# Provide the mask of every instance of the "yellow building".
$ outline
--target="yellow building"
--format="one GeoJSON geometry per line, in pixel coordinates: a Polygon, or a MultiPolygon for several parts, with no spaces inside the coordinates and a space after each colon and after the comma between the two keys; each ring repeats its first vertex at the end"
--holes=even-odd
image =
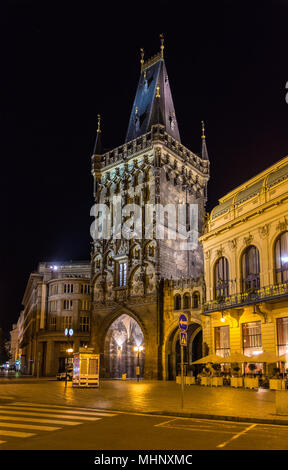
{"type": "Polygon", "coordinates": [[[237,351],[256,358],[260,351],[267,351],[279,355],[285,354],[288,350],[288,156],[287,156],[221,198],[208,217],[205,232],[199,239],[203,246],[205,268],[206,298],[202,314],[203,340],[209,348],[209,352],[224,356],[237,351]]]}

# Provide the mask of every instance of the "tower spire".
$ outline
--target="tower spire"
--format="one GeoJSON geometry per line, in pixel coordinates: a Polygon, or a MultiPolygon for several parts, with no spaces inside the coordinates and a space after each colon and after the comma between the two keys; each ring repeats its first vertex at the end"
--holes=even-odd
{"type": "Polygon", "coordinates": [[[143,71],[144,59],[144,49],[142,48],[140,48],[140,54],[141,60],[140,58],[141,68],[141,72],[143,71]]]}
{"type": "Polygon", "coordinates": [[[162,32],[160,35],[160,41],[161,43],[160,48],[161,58],[164,58],[164,36],[162,32]]]}
{"type": "Polygon", "coordinates": [[[97,116],[98,122],[96,138],[94,148],[93,155],[100,155],[102,150],[101,139],[101,117],[99,113],[97,116]]]}
{"type": "Polygon", "coordinates": [[[206,143],[205,130],[205,126],[204,121],[201,121],[202,127],[202,159],[205,160],[209,160],[207,148],[206,143]]]}
{"type": "Polygon", "coordinates": [[[167,133],[180,143],[180,136],[168,76],[164,60],[164,35],[160,33],[160,51],[154,56],[144,62],[144,49],[140,49],[140,56],[141,72],[135,98],[131,112],[125,142],[128,142],[138,137],[147,133],[151,130],[152,125],[159,124],[163,125],[167,133]]]}

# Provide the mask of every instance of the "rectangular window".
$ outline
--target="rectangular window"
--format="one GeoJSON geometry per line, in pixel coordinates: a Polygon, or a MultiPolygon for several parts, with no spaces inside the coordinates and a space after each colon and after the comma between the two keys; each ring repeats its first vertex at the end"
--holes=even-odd
{"type": "Polygon", "coordinates": [[[71,300],[64,300],[63,302],[63,306],[64,310],[71,310],[73,305],[73,301],[71,300]]]}
{"type": "Polygon", "coordinates": [[[64,293],[73,293],[74,288],[73,284],[67,283],[65,283],[64,286],[64,293]]]}
{"type": "Polygon", "coordinates": [[[50,323],[49,328],[50,330],[54,330],[55,332],[56,328],[56,316],[51,316],[50,319],[50,323]]]}
{"type": "Polygon", "coordinates": [[[81,310],[86,310],[86,311],[90,309],[90,302],[87,300],[82,300],[81,306],[81,310]]]}
{"type": "Polygon", "coordinates": [[[88,316],[83,316],[81,317],[80,318],[80,331],[83,332],[89,332],[90,320],[88,316]]]}
{"type": "Polygon", "coordinates": [[[119,286],[122,287],[127,285],[127,262],[123,262],[119,263],[119,286]]]}
{"type": "Polygon", "coordinates": [[[230,353],[230,330],[229,326],[224,326],[220,327],[216,327],[215,330],[215,353],[220,356],[223,357],[227,357],[230,353]]]}
{"type": "Polygon", "coordinates": [[[277,331],[277,339],[278,355],[281,356],[288,353],[288,317],[283,317],[285,318],[278,318],[276,319],[277,331]]]}
{"type": "Polygon", "coordinates": [[[57,302],[55,301],[50,301],[50,312],[54,312],[57,311],[57,302]]]}
{"type": "Polygon", "coordinates": [[[63,319],[63,327],[64,329],[68,328],[68,329],[72,328],[72,316],[64,316],[63,319]]]}
{"type": "Polygon", "coordinates": [[[243,351],[245,355],[250,356],[254,354],[257,356],[257,351],[261,352],[262,348],[261,325],[261,321],[257,321],[255,322],[251,322],[242,324],[243,351]]]}
{"type": "Polygon", "coordinates": [[[90,285],[86,284],[82,284],[81,287],[81,294],[90,294],[90,285]]]}
{"type": "Polygon", "coordinates": [[[50,295],[57,295],[58,293],[58,284],[57,284],[50,286],[50,295]]]}

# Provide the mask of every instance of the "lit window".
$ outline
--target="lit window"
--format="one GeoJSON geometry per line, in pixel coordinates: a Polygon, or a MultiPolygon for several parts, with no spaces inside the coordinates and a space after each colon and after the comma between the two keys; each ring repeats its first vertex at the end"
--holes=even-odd
{"type": "Polygon", "coordinates": [[[68,329],[72,328],[72,316],[64,316],[63,319],[63,325],[64,329],[68,329]]]}
{"type": "Polygon", "coordinates": [[[256,322],[251,322],[242,324],[243,349],[245,355],[250,356],[262,350],[262,346],[261,325],[261,320],[256,322]]]}
{"type": "Polygon", "coordinates": [[[275,245],[275,265],[276,283],[279,284],[286,283],[288,280],[288,232],[283,232],[278,238],[275,245]]]}
{"type": "Polygon", "coordinates": [[[220,356],[225,357],[229,356],[230,352],[230,330],[229,326],[224,326],[220,327],[216,327],[215,330],[215,353],[220,356]]]}
{"type": "Polygon", "coordinates": [[[90,308],[90,302],[87,300],[82,300],[82,302],[81,309],[84,310],[89,310],[90,308]]]}
{"type": "Polygon", "coordinates": [[[283,317],[285,318],[277,318],[276,323],[277,321],[277,337],[278,355],[281,356],[288,353],[288,317],[283,317]]]}
{"type": "Polygon", "coordinates": [[[88,316],[82,316],[84,317],[80,317],[80,331],[83,332],[89,332],[90,320],[88,316]]]}
{"type": "Polygon", "coordinates": [[[50,319],[50,330],[56,330],[56,316],[51,316],[50,319]]]}
{"type": "Polygon", "coordinates": [[[127,284],[127,262],[123,262],[119,263],[119,286],[126,286],[127,284]]]}

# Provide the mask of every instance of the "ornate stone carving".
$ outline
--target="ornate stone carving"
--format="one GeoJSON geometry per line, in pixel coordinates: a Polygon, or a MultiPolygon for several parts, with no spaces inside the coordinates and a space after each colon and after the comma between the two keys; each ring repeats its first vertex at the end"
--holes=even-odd
{"type": "Polygon", "coordinates": [[[276,226],[276,230],[280,231],[281,232],[287,230],[288,225],[288,221],[286,217],[285,216],[283,221],[279,221],[278,225],[276,226]]]}
{"type": "Polygon", "coordinates": [[[251,244],[253,239],[253,235],[249,234],[248,237],[244,237],[243,240],[244,245],[247,246],[251,244]]]}
{"type": "Polygon", "coordinates": [[[222,246],[220,246],[220,247],[217,251],[216,249],[216,254],[218,258],[222,257],[224,252],[224,250],[222,246]]]}
{"type": "Polygon", "coordinates": [[[259,234],[262,239],[263,239],[267,238],[269,234],[270,224],[265,224],[265,225],[258,228],[259,234]]]}
{"type": "Polygon", "coordinates": [[[237,238],[235,238],[231,240],[230,239],[228,243],[229,245],[230,250],[234,250],[233,251],[237,248],[237,238]]]}

